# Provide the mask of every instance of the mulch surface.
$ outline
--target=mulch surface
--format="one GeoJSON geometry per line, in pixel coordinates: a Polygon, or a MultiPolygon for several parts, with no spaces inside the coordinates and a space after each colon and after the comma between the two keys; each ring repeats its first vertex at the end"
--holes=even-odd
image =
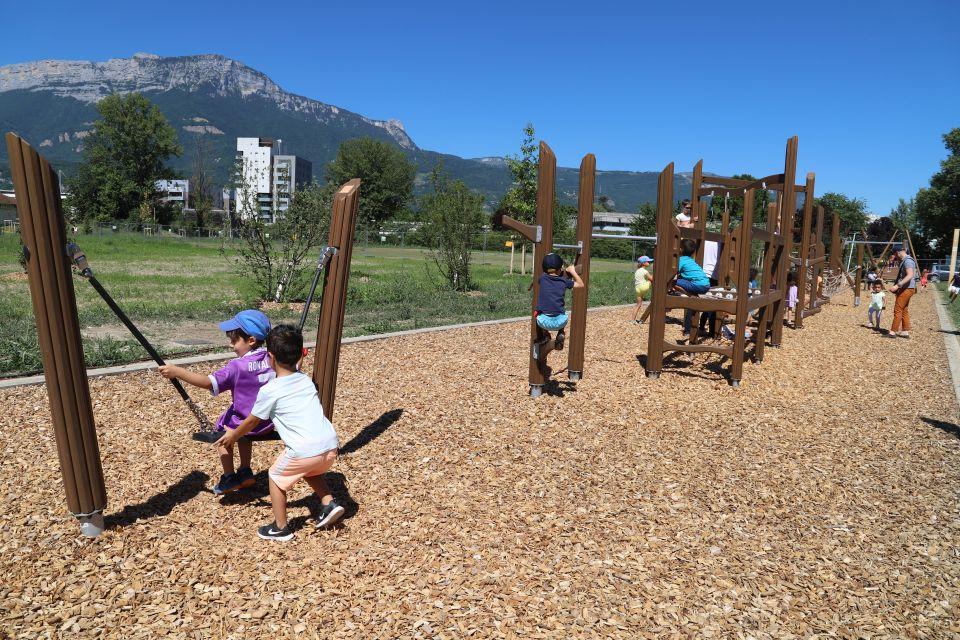
{"type": "MultiPolygon", "coordinates": [[[[526,322],[347,345],[343,348],[335,420],[345,452],[328,478],[350,509],[341,527],[315,532],[310,517],[318,506],[305,483],[290,494],[296,537],[286,544],[258,540],[255,527],[271,520],[264,472],[280,449],[279,442],[255,445],[256,487],[217,502],[209,490],[221,472],[214,450],[189,438],[195,424],[168,383],[152,372],[91,380],[109,498],[108,529],[98,540],[83,539],[65,506],[44,387],[19,388],[0,393],[0,492],[0,637],[95,637],[584,638],[907,638],[960,637],[960,421],[930,292],[913,298],[914,338],[888,340],[863,327],[867,312],[844,293],[797,332],[787,328],[782,349],[768,349],[763,364],[746,364],[741,389],[730,388],[717,356],[678,356],[657,380],[647,380],[637,354],[644,354],[647,328],[629,322],[629,308],[590,313],[585,378],[573,388],[563,382],[539,400],[527,398],[526,322]]],[[[211,416],[228,403],[192,390],[211,416]]],[[[564,352],[550,356],[560,370],[564,352]]]]}

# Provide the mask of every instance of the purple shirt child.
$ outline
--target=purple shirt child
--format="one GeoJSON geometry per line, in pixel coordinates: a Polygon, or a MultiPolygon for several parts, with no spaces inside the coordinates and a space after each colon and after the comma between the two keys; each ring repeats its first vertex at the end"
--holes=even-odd
{"type": "MultiPolygon", "coordinates": [[[[218,430],[235,429],[251,412],[261,387],[276,377],[269,363],[268,353],[265,347],[260,347],[249,352],[243,356],[232,360],[225,366],[209,376],[212,385],[211,392],[215,396],[226,391],[232,392],[232,404],[219,418],[216,426],[218,430]]],[[[250,434],[258,435],[274,429],[271,421],[264,421],[250,434]]]]}

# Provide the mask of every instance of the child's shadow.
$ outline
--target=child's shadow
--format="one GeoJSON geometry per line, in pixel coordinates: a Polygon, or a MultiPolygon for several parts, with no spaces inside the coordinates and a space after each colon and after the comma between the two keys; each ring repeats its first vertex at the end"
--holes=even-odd
{"type": "MultiPolygon", "coordinates": [[[[258,506],[270,507],[268,471],[264,470],[255,475],[256,484],[249,488],[236,491],[225,495],[221,500],[221,504],[226,506],[248,504],[255,501],[258,506]]],[[[359,510],[359,505],[351,496],[347,487],[344,474],[337,472],[328,472],[323,476],[334,498],[346,510],[340,521],[331,528],[341,528],[344,521],[354,516],[359,510]]],[[[307,496],[288,503],[288,508],[306,506],[310,512],[308,516],[299,516],[289,519],[289,525],[295,529],[301,527],[310,518],[316,518],[321,510],[321,504],[315,493],[311,491],[307,496]]]]}

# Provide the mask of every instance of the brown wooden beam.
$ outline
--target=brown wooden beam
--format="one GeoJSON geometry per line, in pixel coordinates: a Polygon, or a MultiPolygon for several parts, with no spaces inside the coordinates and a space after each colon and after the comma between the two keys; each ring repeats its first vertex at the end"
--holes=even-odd
{"type": "Polygon", "coordinates": [[[23,245],[26,253],[26,265],[60,466],[68,507],[71,513],[80,520],[82,534],[94,537],[103,530],[103,511],[107,503],[103,473],[86,373],[70,262],[66,252],[67,239],[57,177],[51,166],[25,141],[11,132],[6,137],[11,172],[15,191],[23,245]]]}

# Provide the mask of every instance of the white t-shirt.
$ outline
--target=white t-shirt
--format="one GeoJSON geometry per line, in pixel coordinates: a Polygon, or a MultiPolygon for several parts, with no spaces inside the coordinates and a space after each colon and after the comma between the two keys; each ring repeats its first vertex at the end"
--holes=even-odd
{"type": "Polygon", "coordinates": [[[338,439],[332,424],[324,415],[316,389],[311,379],[300,371],[292,374],[273,379],[261,387],[251,413],[262,420],[271,420],[293,458],[304,458],[318,455],[339,447],[338,439]]]}
{"type": "Polygon", "coordinates": [[[719,242],[706,240],[704,244],[703,271],[711,278],[715,277],[715,273],[717,265],[719,252],[719,242]]]}

